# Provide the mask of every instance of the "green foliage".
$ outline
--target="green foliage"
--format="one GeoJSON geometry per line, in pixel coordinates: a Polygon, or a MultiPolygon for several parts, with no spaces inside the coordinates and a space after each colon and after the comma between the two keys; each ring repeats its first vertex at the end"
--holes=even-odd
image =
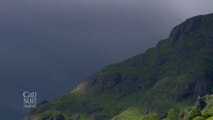
{"type": "Polygon", "coordinates": [[[39,120],[52,119],[57,119],[55,118],[60,119],[58,118],[62,119],[65,119],[64,115],[62,114],[58,111],[47,111],[43,113],[37,115],[33,120],[39,120]]]}
{"type": "Polygon", "coordinates": [[[201,116],[198,116],[193,119],[194,120],[205,120],[205,118],[201,116]]]}
{"type": "Polygon", "coordinates": [[[205,108],[201,111],[202,116],[206,116],[204,117],[207,118],[211,116],[213,116],[213,95],[206,95],[208,96],[204,96],[206,97],[204,98],[207,104],[205,108]]]}
{"type": "Polygon", "coordinates": [[[188,119],[190,120],[194,120],[192,119],[196,117],[196,116],[200,116],[201,115],[200,111],[199,111],[195,108],[193,109],[192,110],[189,115],[188,119]]]}
{"type": "Polygon", "coordinates": [[[144,118],[144,114],[140,107],[137,105],[135,105],[131,107],[121,113],[113,118],[112,120],[142,120],[144,118]]]}
{"type": "Polygon", "coordinates": [[[211,117],[212,115],[213,117],[213,95],[207,95],[201,98],[198,98],[197,102],[196,102],[195,106],[191,107],[192,108],[188,108],[183,112],[184,114],[184,120],[204,120],[211,117]],[[200,104],[198,104],[201,100],[206,103],[204,107],[201,108],[197,106],[200,104]]]}
{"type": "Polygon", "coordinates": [[[206,119],[207,120],[213,120],[213,116],[206,119]]]}
{"type": "Polygon", "coordinates": [[[141,120],[160,120],[159,114],[157,113],[152,113],[147,115],[141,120]]]}
{"type": "Polygon", "coordinates": [[[167,116],[167,120],[178,120],[178,116],[176,111],[174,109],[170,109],[167,116]]]}

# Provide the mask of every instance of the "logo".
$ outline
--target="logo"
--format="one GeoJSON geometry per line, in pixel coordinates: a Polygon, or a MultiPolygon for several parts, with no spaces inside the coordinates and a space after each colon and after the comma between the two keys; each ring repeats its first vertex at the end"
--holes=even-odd
{"type": "Polygon", "coordinates": [[[24,91],[23,94],[23,107],[26,108],[36,108],[37,97],[37,93],[35,92],[24,91]]]}

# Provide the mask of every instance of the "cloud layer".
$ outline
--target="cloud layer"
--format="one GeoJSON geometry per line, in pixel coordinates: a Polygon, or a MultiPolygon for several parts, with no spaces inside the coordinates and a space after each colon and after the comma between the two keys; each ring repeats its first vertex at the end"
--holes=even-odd
{"type": "Polygon", "coordinates": [[[196,15],[209,13],[213,12],[213,0],[200,1],[194,0],[180,0],[176,1],[168,0],[106,0],[18,0],[0,0],[0,78],[1,84],[0,84],[2,99],[0,106],[2,108],[1,113],[5,113],[0,118],[6,120],[15,120],[22,119],[24,112],[22,101],[22,92],[26,90],[37,92],[39,101],[46,99],[51,99],[60,96],[69,91],[81,81],[105,66],[125,59],[141,53],[146,49],[155,45],[158,41],[167,37],[172,27],[178,24],[187,18],[196,15]]]}

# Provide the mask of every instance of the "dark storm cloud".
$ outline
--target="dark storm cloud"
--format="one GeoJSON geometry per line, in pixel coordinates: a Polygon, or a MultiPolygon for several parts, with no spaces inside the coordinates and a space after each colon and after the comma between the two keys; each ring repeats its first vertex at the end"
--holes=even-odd
{"type": "Polygon", "coordinates": [[[212,0],[199,1],[195,0],[177,0],[175,1],[167,0],[81,0],[0,0],[0,74],[1,102],[0,107],[2,108],[0,112],[5,114],[0,115],[0,119],[9,120],[18,120],[22,118],[24,110],[22,107],[22,92],[26,90],[37,92],[39,101],[46,99],[51,99],[68,92],[82,80],[94,73],[106,65],[123,60],[137,54],[141,53],[146,49],[155,45],[159,40],[167,37],[172,27],[187,18],[195,15],[213,12],[212,4],[212,0]]]}

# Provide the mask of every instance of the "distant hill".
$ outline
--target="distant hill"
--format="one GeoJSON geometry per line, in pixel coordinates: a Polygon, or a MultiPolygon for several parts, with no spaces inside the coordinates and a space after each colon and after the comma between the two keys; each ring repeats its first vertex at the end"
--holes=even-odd
{"type": "MultiPolygon", "coordinates": [[[[180,119],[193,120],[197,115],[191,117],[185,117],[191,112],[190,110],[183,112],[188,107],[193,105],[198,96],[203,96],[213,93],[213,14],[195,16],[187,20],[174,28],[168,38],[159,42],[156,47],[148,49],[145,53],[138,55],[127,60],[116,64],[110,65],[81,83],[74,90],[60,98],[39,104],[37,108],[32,110],[25,116],[25,120],[111,120],[150,120],[167,119],[171,120],[180,119]]],[[[212,120],[209,116],[213,116],[212,109],[213,111],[212,105],[210,105],[210,112],[206,115],[200,115],[201,117],[194,120],[202,120],[208,118],[212,120]]],[[[203,107],[200,111],[204,109],[203,107]]]]}

